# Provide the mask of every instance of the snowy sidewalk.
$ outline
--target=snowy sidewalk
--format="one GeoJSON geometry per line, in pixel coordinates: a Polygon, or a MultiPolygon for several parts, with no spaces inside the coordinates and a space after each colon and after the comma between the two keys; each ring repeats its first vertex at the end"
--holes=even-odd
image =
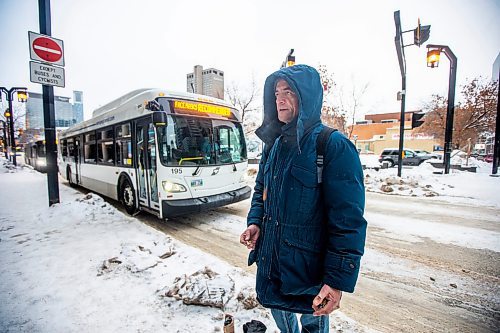
{"type": "MultiPolygon", "coordinates": [[[[224,310],[220,308],[186,304],[194,299],[194,303],[213,300],[217,306],[224,303],[226,311],[234,316],[236,332],[242,332],[242,325],[253,319],[263,322],[268,328],[267,332],[275,332],[276,328],[267,310],[255,306],[254,277],[210,255],[185,245],[123,214],[94,194],[84,195],[60,183],[61,203],[48,208],[46,176],[25,167],[7,170],[2,159],[0,169],[0,206],[2,213],[0,220],[0,295],[2,302],[0,309],[0,332],[222,332],[224,310]]],[[[368,332],[338,311],[332,318],[332,332],[368,332]]]]}

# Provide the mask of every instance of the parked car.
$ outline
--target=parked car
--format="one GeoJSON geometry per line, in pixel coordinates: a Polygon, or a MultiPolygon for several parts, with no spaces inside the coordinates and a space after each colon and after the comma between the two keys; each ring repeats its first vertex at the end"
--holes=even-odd
{"type": "Polygon", "coordinates": [[[417,155],[422,156],[428,156],[432,159],[443,159],[442,154],[432,153],[425,150],[421,150],[415,149],[414,151],[417,155]]]}
{"type": "MultiPolygon", "coordinates": [[[[414,150],[408,149],[403,149],[403,165],[419,165],[425,161],[432,157],[428,155],[418,155],[414,150]]],[[[387,162],[389,165],[391,167],[397,164],[399,159],[399,148],[388,148],[384,149],[379,157],[379,162],[382,163],[387,162]]]]}

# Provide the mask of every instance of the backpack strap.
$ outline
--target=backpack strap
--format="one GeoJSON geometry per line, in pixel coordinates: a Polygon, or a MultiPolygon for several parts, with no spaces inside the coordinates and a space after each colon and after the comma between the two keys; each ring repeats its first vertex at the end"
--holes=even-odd
{"type": "Polygon", "coordinates": [[[334,129],[327,126],[324,126],[317,138],[316,142],[317,160],[316,158],[317,170],[318,184],[322,184],[322,173],[323,169],[325,152],[327,143],[330,136],[333,132],[337,131],[337,129],[334,129]]]}

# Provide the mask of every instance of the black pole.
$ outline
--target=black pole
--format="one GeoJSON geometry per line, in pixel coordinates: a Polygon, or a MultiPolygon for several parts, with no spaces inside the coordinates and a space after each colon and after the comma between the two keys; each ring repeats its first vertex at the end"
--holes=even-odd
{"type": "Polygon", "coordinates": [[[8,148],[7,147],[8,143],[7,139],[8,135],[6,127],[6,121],[3,121],[2,119],[3,124],[3,128],[4,138],[3,142],[4,144],[4,150],[5,158],[8,159],[8,151],[7,153],[8,148]]]}
{"type": "Polygon", "coordinates": [[[495,135],[494,148],[493,161],[492,174],[496,175],[498,171],[498,166],[500,163],[500,108],[500,71],[499,72],[497,84],[498,95],[497,100],[497,107],[496,126],[495,135]]]}
{"type": "Polygon", "coordinates": [[[12,161],[15,167],[16,165],[17,167],[16,154],[16,145],[14,135],[14,125],[13,116],[12,99],[13,89],[10,89],[8,93],[8,105],[9,111],[10,117],[9,115],[10,120],[9,123],[10,139],[12,154],[12,161]]]}
{"type": "Polygon", "coordinates": [[[402,87],[401,102],[400,123],[399,140],[398,163],[398,177],[401,177],[402,173],[403,152],[404,146],[404,135],[405,117],[405,113],[406,79],[406,75],[405,75],[403,76],[402,77],[402,87]]]}
{"type": "Polygon", "coordinates": [[[400,130],[398,160],[398,177],[401,177],[402,173],[402,162],[403,156],[404,136],[405,114],[406,79],[406,65],[403,42],[402,37],[402,31],[401,27],[400,14],[399,10],[394,12],[394,18],[396,29],[395,43],[401,75],[402,80],[401,103],[400,126],[400,130]]]}
{"type": "MultiPolygon", "coordinates": [[[[60,202],[59,195],[57,168],[57,151],[56,142],[55,119],[54,96],[53,86],[43,85],[42,84],[43,98],[44,120],[46,148],[47,176],[49,200],[49,206],[60,202]]],[[[51,23],[50,0],[39,0],[39,9],[40,33],[51,36],[51,23]]]]}
{"type": "Polygon", "coordinates": [[[449,87],[448,96],[447,115],[446,119],[445,140],[445,149],[444,158],[445,170],[445,174],[449,174],[451,158],[452,146],[453,145],[452,138],[453,132],[454,112],[455,108],[454,104],[455,94],[456,79],[457,65],[457,59],[456,57],[448,46],[444,46],[443,50],[445,54],[448,58],[450,62],[449,87]]]}

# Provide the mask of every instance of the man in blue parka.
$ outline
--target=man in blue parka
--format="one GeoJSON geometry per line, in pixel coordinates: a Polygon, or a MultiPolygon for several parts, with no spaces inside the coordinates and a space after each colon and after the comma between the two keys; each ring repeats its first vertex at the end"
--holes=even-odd
{"type": "Polygon", "coordinates": [[[331,134],[326,143],[321,184],[318,179],[316,141],[323,127],[320,119],[323,95],[319,74],[314,68],[304,65],[297,65],[282,69],[270,75],[266,80],[264,88],[264,124],[255,132],[265,144],[247,222],[248,227],[241,235],[240,242],[250,248],[249,264],[257,263],[256,291],[259,302],[264,306],[270,308],[277,325],[282,332],[300,332],[296,313],[302,314],[301,318],[302,332],[329,332],[328,314],[340,307],[342,291],[353,293],[364,249],[366,230],[366,222],[363,216],[365,200],[362,169],[356,149],[352,143],[338,131],[331,134]]]}

